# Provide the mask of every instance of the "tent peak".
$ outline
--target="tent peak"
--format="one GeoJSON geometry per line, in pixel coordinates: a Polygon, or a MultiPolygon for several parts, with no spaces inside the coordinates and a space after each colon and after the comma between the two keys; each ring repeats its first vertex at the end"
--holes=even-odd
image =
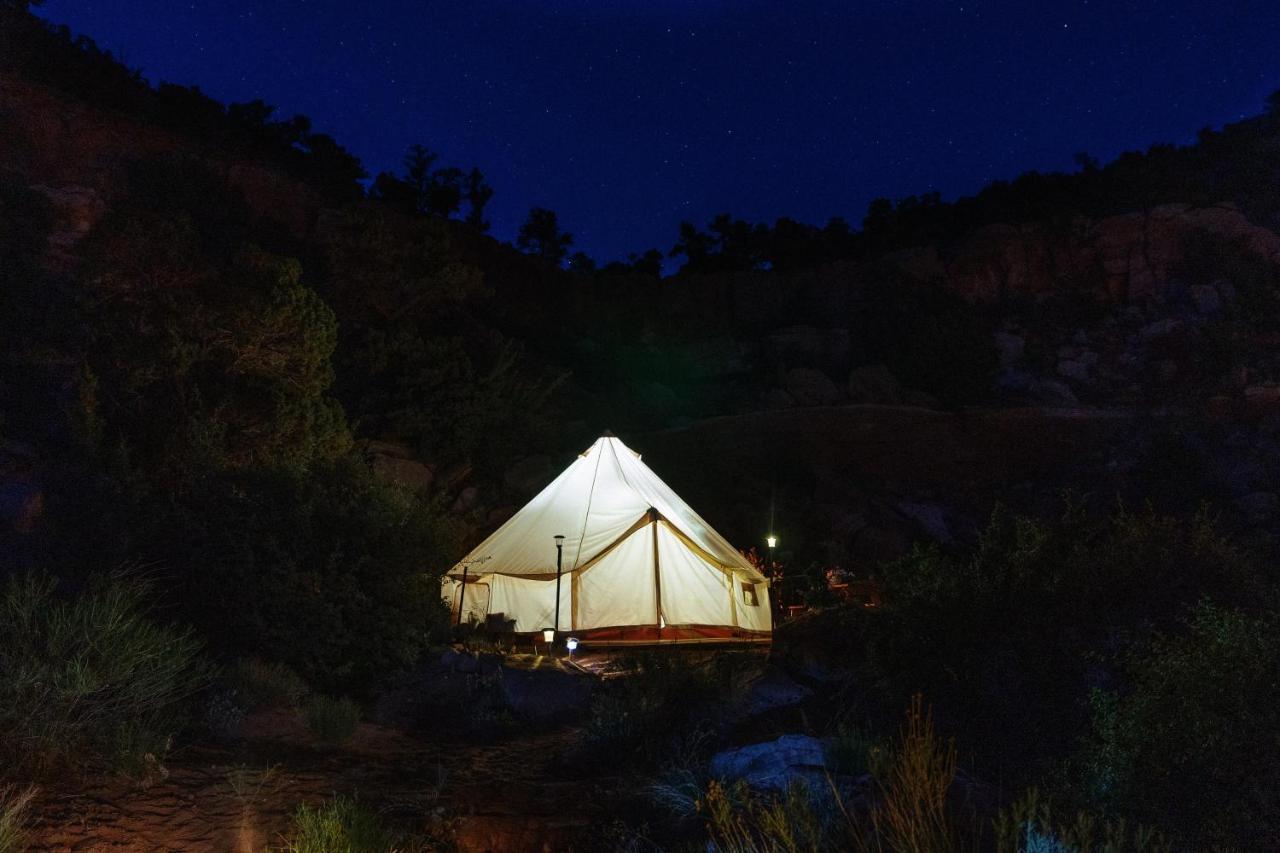
{"type": "Polygon", "coordinates": [[[609,429],[606,429],[602,431],[600,438],[616,438],[615,434],[609,429]]]}

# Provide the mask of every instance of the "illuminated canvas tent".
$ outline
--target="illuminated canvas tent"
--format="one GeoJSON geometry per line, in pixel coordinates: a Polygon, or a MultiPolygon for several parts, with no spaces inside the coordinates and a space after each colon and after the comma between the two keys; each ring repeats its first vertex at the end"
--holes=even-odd
{"type": "Polygon", "coordinates": [[[675,642],[768,640],[771,629],[768,583],[762,574],[669,488],[621,440],[607,434],[585,451],[556,479],[448,572],[445,588],[457,615],[462,600],[462,622],[500,613],[515,621],[516,632],[533,632],[554,626],[556,607],[556,535],[564,535],[558,631],[572,633],[584,642],[675,642]]]}

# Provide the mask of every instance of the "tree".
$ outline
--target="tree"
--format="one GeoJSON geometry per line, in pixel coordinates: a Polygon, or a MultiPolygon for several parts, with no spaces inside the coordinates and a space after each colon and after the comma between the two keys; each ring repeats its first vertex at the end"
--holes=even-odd
{"type": "Polygon", "coordinates": [[[555,212],[541,207],[533,207],[525,222],[519,230],[516,242],[520,249],[541,259],[555,266],[561,265],[573,240],[571,234],[561,232],[555,212]]]}
{"type": "Polygon", "coordinates": [[[464,187],[464,194],[468,207],[466,222],[476,233],[485,233],[489,228],[490,224],[484,217],[485,208],[493,194],[493,190],[486,182],[483,174],[478,168],[473,167],[466,177],[464,187]]]}

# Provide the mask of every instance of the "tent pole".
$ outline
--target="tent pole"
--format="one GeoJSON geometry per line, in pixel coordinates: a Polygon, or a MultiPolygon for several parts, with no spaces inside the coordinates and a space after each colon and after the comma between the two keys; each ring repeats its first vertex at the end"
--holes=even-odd
{"type": "Polygon", "coordinates": [[[464,564],[464,568],[459,595],[459,603],[458,618],[455,624],[460,625],[463,618],[465,598],[465,587],[469,568],[469,564],[464,564]]]}
{"type": "Polygon", "coordinates": [[[660,642],[662,638],[662,617],[660,572],[658,548],[658,526],[659,514],[656,508],[651,507],[649,511],[652,529],[654,556],[655,606],[655,625],[657,633],[657,638],[660,642]]]}

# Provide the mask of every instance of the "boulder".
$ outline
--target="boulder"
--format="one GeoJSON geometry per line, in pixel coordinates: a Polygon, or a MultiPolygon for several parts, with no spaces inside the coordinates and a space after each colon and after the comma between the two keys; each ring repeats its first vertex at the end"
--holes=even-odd
{"type": "Polygon", "coordinates": [[[843,396],[839,388],[825,373],[813,368],[793,368],[787,372],[785,380],[786,391],[800,406],[818,406],[833,405],[841,402],[843,396]]]}
{"type": "Polygon", "coordinates": [[[550,482],[555,475],[554,464],[549,456],[540,454],[525,458],[514,464],[504,475],[504,486],[508,491],[520,494],[532,494],[550,482]]]}
{"type": "Polygon", "coordinates": [[[804,367],[837,372],[842,372],[848,368],[851,354],[850,332],[845,328],[821,329],[809,326],[792,326],[776,330],[769,335],[766,345],[766,355],[771,365],[783,368],[804,367]]]}
{"type": "Polygon", "coordinates": [[[1141,329],[1139,333],[1142,339],[1148,341],[1166,337],[1180,330],[1184,325],[1182,321],[1176,318],[1164,318],[1148,324],[1141,329]]]}
{"type": "Polygon", "coordinates": [[[433,469],[416,458],[412,450],[407,444],[389,441],[370,441],[366,447],[366,452],[375,473],[388,481],[407,489],[417,491],[430,487],[436,475],[433,469]]]}
{"type": "Polygon", "coordinates": [[[43,513],[44,505],[44,495],[42,490],[33,483],[21,481],[0,482],[0,529],[6,528],[21,532],[31,532],[43,513]]]}
{"type": "Polygon", "coordinates": [[[715,778],[731,782],[741,780],[759,791],[785,792],[792,783],[799,781],[814,788],[827,785],[827,764],[826,757],[827,741],[805,735],[794,734],[781,736],[776,740],[723,751],[713,756],[710,763],[710,775],[715,778]]]}
{"type": "Polygon", "coordinates": [[[781,670],[771,667],[763,672],[749,683],[743,702],[744,711],[749,715],[757,715],[778,709],[796,706],[813,695],[810,689],[794,681],[781,670]]]}
{"type": "Polygon", "coordinates": [[[1198,313],[1204,316],[1213,316],[1219,314],[1222,308],[1222,300],[1216,288],[1211,285],[1197,285],[1190,288],[1189,295],[1198,313]]]}
{"type": "Polygon", "coordinates": [[[1025,350],[1025,339],[1017,335],[1006,332],[996,332],[994,337],[1001,368],[1011,367],[1021,359],[1025,350]]]}
{"type": "Polygon", "coordinates": [[[1075,359],[1062,359],[1057,363],[1056,372],[1062,377],[1082,383],[1089,383],[1091,379],[1089,367],[1083,360],[1075,359]]]}
{"type": "Polygon", "coordinates": [[[848,393],[851,401],[861,403],[898,404],[902,402],[902,389],[893,373],[884,365],[869,365],[856,368],[851,372],[848,384],[848,393]]]}

